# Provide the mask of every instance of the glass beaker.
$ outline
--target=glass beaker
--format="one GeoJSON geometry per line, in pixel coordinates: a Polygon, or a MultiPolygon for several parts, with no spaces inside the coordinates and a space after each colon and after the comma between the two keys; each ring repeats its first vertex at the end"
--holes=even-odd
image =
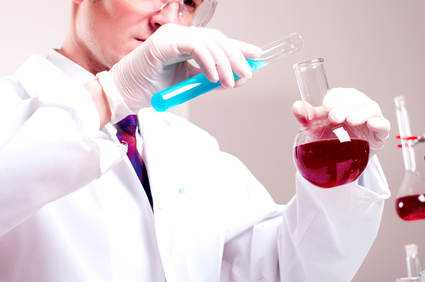
{"type": "Polygon", "coordinates": [[[324,67],[324,59],[321,58],[299,63],[294,65],[294,70],[307,118],[300,131],[295,138],[294,151],[294,161],[302,176],[313,184],[322,188],[331,188],[352,182],[358,178],[367,166],[370,151],[369,144],[366,139],[358,136],[358,133],[345,123],[339,124],[331,124],[328,118],[328,113],[323,105],[323,99],[329,89],[328,83],[324,67]]]}
{"type": "MultiPolygon", "coordinates": [[[[397,96],[394,99],[401,143],[401,147],[405,170],[402,182],[397,194],[397,198],[395,204],[396,211],[400,218],[407,221],[420,220],[425,219],[425,182],[422,176],[417,169],[415,151],[413,145],[414,141],[410,138],[412,135],[408,113],[405,104],[405,98],[402,96],[397,96]]],[[[423,146],[420,143],[419,146],[423,146]]]]}

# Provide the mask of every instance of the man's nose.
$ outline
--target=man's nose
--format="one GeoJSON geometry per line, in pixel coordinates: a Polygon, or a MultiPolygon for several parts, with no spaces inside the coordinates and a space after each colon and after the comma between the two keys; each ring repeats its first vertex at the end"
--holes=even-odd
{"type": "Polygon", "coordinates": [[[154,30],[158,29],[161,26],[168,23],[174,23],[178,24],[180,20],[179,17],[180,8],[180,4],[176,1],[171,1],[173,2],[170,2],[164,7],[159,11],[152,16],[150,21],[151,25],[154,30]]]}

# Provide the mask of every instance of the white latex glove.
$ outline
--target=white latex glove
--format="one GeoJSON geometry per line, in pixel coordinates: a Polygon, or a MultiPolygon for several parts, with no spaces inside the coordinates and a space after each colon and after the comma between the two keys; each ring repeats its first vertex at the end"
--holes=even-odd
{"type": "Polygon", "coordinates": [[[303,125],[309,123],[309,119],[319,119],[327,116],[331,123],[336,124],[345,122],[349,125],[361,135],[365,137],[369,143],[371,149],[375,151],[382,148],[389,136],[390,126],[390,122],[384,117],[380,108],[379,104],[371,99],[366,95],[356,89],[350,88],[333,88],[327,92],[323,100],[323,106],[314,108],[302,101],[296,101],[293,105],[293,113],[299,122],[303,125]]]}
{"type": "Polygon", "coordinates": [[[197,27],[190,27],[172,24],[167,24],[162,26],[142,44],[113,66],[109,72],[103,72],[97,75],[110,105],[112,116],[112,122],[117,122],[130,113],[135,113],[142,108],[149,105],[151,96],[155,93],[202,70],[210,81],[216,82],[220,80],[223,88],[234,87],[235,83],[232,71],[242,78],[235,85],[239,86],[252,77],[252,72],[245,58],[254,58],[261,55],[262,50],[253,45],[226,37],[223,33],[216,30],[197,27]],[[190,67],[186,60],[193,58],[201,68],[190,67]]]}

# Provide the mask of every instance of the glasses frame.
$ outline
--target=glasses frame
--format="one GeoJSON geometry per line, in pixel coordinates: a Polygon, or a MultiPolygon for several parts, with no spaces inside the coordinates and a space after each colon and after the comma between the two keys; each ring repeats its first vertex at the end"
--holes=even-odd
{"type": "MultiPolygon", "coordinates": [[[[203,27],[207,25],[210,21],[215,13],[216,8],[218,4],[217,0],[203,0],[203,1],[199,7],[198,6],[191,24],[193,26],[203,27]]],[[[168,1],[164,1],[157,11],[158,12],[160,12],[172,3],[176,3],[176,1],[179,5],[179,10],[178,14],[180,18],[183,16],[184,10],[185,9],[181,7],[185,7],[184,0],[166,0],[168,1]]]]}

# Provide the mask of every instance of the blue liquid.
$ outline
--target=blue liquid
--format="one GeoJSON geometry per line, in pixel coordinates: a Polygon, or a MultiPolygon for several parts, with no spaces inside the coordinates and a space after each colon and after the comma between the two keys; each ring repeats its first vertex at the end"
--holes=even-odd
{"type": "MultiPolygon", "coordinates": [[[[196,97],[206,93],[217,88],[221,86],[220,82],[213,83],[202,73],[201,73],[185,80],[154,94],[151,99],[151,103],[153,107],[156,111],[163,112],[170,108],[184,103],[196,97]]],[[[265,66],[267,63],[263,61],[258,61],[247,59],[247,61],[252,70],[255,71],[265,66]]],[[[241,78],[234,74],[234,79],[238,80],[241,78]]]]}

